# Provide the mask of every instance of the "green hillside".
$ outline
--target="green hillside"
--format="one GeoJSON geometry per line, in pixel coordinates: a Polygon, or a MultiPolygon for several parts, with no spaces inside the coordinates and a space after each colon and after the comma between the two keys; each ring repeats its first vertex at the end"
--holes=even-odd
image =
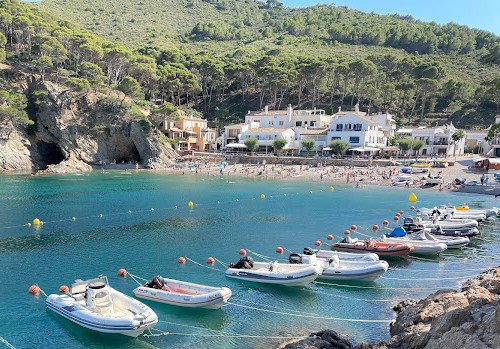
{"type": "MultiPolygon", "coordinates": [[[[499,112],[500,38],[491,33],[454,24],[442,25],[421,22],[409,17],[368,14],[342,7],[321,5],[303,9],[290,9],[275,1],[262,2],[246,0],[151,0],[131,1],[90,0],[83,3],[77,0],[48,0],[31,6],[42,8],[56,17],[73,22],[110,40],[122,42],[130,48],[155,59],[156,69],[154,82],[139,81],[146,92],[145,99],[156,104],[168,102],[178,107],[199,109],[209,118],[225,122],[240,119],[246,110],[262,108],[265,104],[277,109],[289,104],[304,108],[319,107],[332,111],[342,105],[348,108],[359,100],[362,110],[388,111],[401,117],[401,123],[426,123],[451,119],[463,126],[482,126],[491,123],[495,114],[499,112]]],[[[133,71],[122,70],[115,80],[118,84],[127,74],[137,78],[133,71]]]]}

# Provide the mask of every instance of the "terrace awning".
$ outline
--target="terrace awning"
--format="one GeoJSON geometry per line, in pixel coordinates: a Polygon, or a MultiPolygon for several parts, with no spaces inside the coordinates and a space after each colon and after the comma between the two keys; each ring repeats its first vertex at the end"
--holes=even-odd
{"type": "Polygon", "coordinates": [[[359,152],[377,152],[381,150],[379,148],[369,147],[356,147],[354,148],[349,148],[350,151],[359,152]]]}
{"type": "Polygon", "coordinates": [[[244,144],[240,143],[231,143],[224,146],[227,148],[232,148],[245,149],[248,147],[244,144]]]}

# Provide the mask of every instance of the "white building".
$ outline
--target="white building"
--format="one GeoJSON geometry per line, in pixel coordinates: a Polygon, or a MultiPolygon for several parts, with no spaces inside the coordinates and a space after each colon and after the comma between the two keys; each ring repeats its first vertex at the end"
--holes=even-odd
{"type": "Polygon", "coordinates": [[[298,148],[300,153],[303,149],[302,142],[304,140],[310,140],[314,141],[314,146],[313,151],[317,153],[322,151],[322,149],[328,147],[327,137],[329,128],[315,128],[311,129],[307,128],[300,128],[295,128],[296,139],[298,142],[298,148]]]}
{"type": "Polygon", "coordinates": [[[432,128],[421,127],[415,128],[407,128],[396,130],[397,135],[410,139],[422,140],[424,144],[422,148],[418,150],[416,155],[435,155],[444,157],[448,157],[463,155],[464,153],[465,138],[461,139],[456,145],[451,138],[455,130],[455,128],[451,122],[450,125],[445,125],[432,128]]]}
{"type": "Polygon", "coordinates": [[[348,142],[351,148],[362,147],[380,148],[381,149],[387,145],[388,135],[393,132],[392,118],[390,115],[368,116],[363,112],[359,112],[359,106],[356,104],[355,111],[339,112],[335,114],[331,122],[327,138],[328,142],[338,139],[348,142]],[[387,135],[383,132],[387,128],[387,135]],[[384,126],[378,123],[383,122],[384,126]]]}
{"type": "Polygon", "coordinates": [[[492,148],[490,142],[485,140],[486,136],[487,136],[488,130],[468,130],[466,134],[465,145],[465,151],[473,151],[477,154],[487,154],[492,148]]]}
{"type": "Polygon", "coordinates": [[[290,104],[286,110],[269,111],[268,106],[265,107],[264,111],[251,112],[249,111],[245,117],[245,123],[256,122],[260,123],[260,127],[267,128],[278,128],[301,127],[306,127],[310,128],[319,127],[327,127],[332,117],[330,115],[326,115],[325,110],[320,109],[304,110],[294,110],[290,104]]]}
{"type": "Polygon", "coordinates": [[[279,137],[283,137],[288,142],[283,149],[298,149],[298,143],[295,139],[295,131],[291,128],[264,128],[260,127],[258,128],[252,128],[245,131],[240,135],[239,139],[239,143],[244,143],[245,139],[249,138],[253,138],[258,139],[259,147],[264,149],[272,149],[274,140],[279,137]]]}

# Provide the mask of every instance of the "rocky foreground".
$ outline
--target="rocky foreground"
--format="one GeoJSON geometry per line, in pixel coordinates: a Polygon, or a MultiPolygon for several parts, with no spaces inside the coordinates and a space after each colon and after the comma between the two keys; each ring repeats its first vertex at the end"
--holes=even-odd
{"type": "Polygon", "coordinates": [[[328,349],[435,349],[500,349],[500,267],[496,267],[481,274],[475,278],[464,283],[460,291],[452,290],[440,290],[419,301],[407,300],[400,303],[393,308],[397,313],[397,318],[390,328],[391,338],[382,342],[369,344],[365,343],[354,345],[347,337],[330,330],[313,333],[306,339],[281,346],[280,349],[311,349],[315,348],[328,349]]]}

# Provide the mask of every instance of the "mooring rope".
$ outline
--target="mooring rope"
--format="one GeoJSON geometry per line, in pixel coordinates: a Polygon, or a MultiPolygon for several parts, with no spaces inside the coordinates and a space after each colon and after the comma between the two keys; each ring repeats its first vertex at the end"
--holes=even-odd
{"type": "Polygon", "coordinates": [[[349,288],[369,289],[386,290],[434,290],[437,288],[433,288],[411,287],[392,287],[370,286],[353,285],[343,284],[329,283],[317,281],[313,281],[314,284],[318,284],[322,285],[333,286],[349,288]]]}
{"type": "Polygon", "coordinates": [[[306,336],[275,336],[253,335],[236,334],[226,333],[214,333],[210,334],[196,333],[169,332],[165,332],[154,328],[149,331],[151,334],[144,334],[145,337],[152,337],[172,335],[182,336],[203,337],[219,337],[238,338],[261,339],[303,339],[308,337],[306,336]],[[156,334],[152,334],[151,330],[158,332],[160,332],[156,334]]]}
{"type": "Polygon", "coordinates": [[[5,344],[8,348],[13,349],[17,349],[5,339],[1,336],[0,337],[0,341],[5,344]]]}
{"type": "Polygon", "coordinates": [[[135,275],[129,272],[127,272],[128,276],[129,274],[133,280],[140,286],[144,285],[136,279],[139,279],[147,282],[148,280],[135,275]]]}
{"type": "Polygon", "coordinates": [[[298,314],[272,310],[248,306],[234,303],[230,302],[227,302],[228,304],[248,309],[265,312],[282,315],[300,317],[317,319],[326,320],[333,320],[351,322],[355,322],[378,323],[390,323],[394,320],[374,319],[358,319],[346,318],[330,317],[313,314],[309,315],[305,314],[298,314]]]}
{"type": "Polygon", "coordinates": [[[194,260],[189,258],[190,257],[185,256],[185,259],[199,266],[212,270],[221,271],[219,272],[224,272],[224,271],[213,266],[212,267],[205,265],[202,264],[194,260]]]}
{"type": "Polygon", "coordinates": [[[450,277],[430,278],[397,278],[381,276],[381,279],[395,280],[406,281],[427,281],[446,280],[454,280],[467,279],[475,277],[475,275],[468,275],[470,276],[450,277]]]}

